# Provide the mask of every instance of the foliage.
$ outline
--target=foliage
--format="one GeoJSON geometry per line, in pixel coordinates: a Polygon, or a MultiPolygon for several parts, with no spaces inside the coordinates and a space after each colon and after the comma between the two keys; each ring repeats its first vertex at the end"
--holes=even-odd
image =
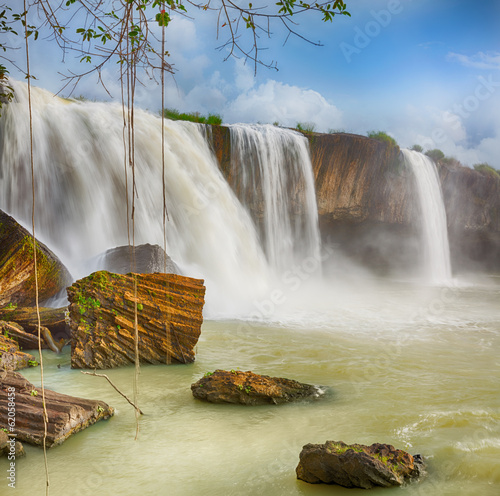
{"type": "Polygon", "coordinates": [[[198,112],[186,113],[182,113],[175,109],[164,109],[164,117],[173,120],[180,120],[192,122],[196,123],[200,123],[214,125],[218,125],[222,124],[222,117],[217,114],[208,114],[208,116],[203,116],[198,112]]]}
{"type": "Polygon", "coordinates": [[[415,144],[409,149],[418,152],[423,153],[423,147],[421,145],[415,144]]]}
{"type": "Polygon", "coordinates": [[[346,133],[345,129],[337,129],[329,128],[328,130],[328,134],[333,134],[346,133]]]}
{"type": "Polygon", "coordinates": [[[316,127],[315,123],[310,122],[300,123],[300,122],[296,124],[296,129],[304,133],[309,134],[313,133],[316,127]]]}
{"type": "MultiPolygon", "coordinates": [[[[188,15],[188,10],[201,12],[210,11],[217,13],[217,37],[226,38],[218,48],[227,52],[226,60],[230,57],[243,58],[255,64],[276,68],[276,63],[262,60],[260,54],[267,47],[261,44],[272,35],[274,25],[285,27],[287,41],[290,36],[295,36],[315,45],[320,45],[297,31],[297,18],[312,15],[324,22],[332,21],[336,15],[349,16],[346,3],[342,0],[327,1],[310,4],[302,0],[279,0],[266,6],[228,0],[197,3],[192,0],[129,0],[118,2],[110,0],[31,0],[27,12],[15,13],[7,6],[0,14],[0,34],[38,38],[40,33],[36,27],[27,24],[28,14],[35,13],[42,37],[52,39],[64,53],[76,54],[80,61],[91,66],[80,73],[67,75],[67,84],[77,84],[83,76],[95,71],[100,75],[105,66],[115,62],[127,69],[132,69],[132,79],[128,78],[127,85],[137,77],[137,68],[159,73],[174,72],[174,68],[165,60],[170,55],[153,31],[154,27],[167,28],[174,17],[188,15]],[[80,25],[74,29],[67,19],[72,23],[82,19],[80,25]]],[[[0,52],[7,53],[2,58],[8,61],[12,49],[2,36],[0,40],[0,52]]],[[[0,78],[4,78],[8,71],[4,65],[0,65],[0,78]]],[[[11,92],[7,88],[6,97],[11,98],[11,92]]]]}
{"type": "Polygon", "coordinates": [[[367,133],[368,137],[379,141],[388,143],[394,146],[398,146],[396,140],[385,132],[383,131],[371,131],[367,133]]]}
{"type": "Polygon", "coordinates": [[[487,163],[481,163],[473,165],[475,166],[472,167],[477,171],[485,174],[492,175],[496,177],[500,177],[500,171],[495,169],[487,163]]]}
{"type": "Polygon", "coordinates": [[[431,149],[433,150],[428,150],[425,152],[425,156],[426,155],[432,159],[436,163],[445,157],[444,153],[441,150],[437,149],[431,149]]]}

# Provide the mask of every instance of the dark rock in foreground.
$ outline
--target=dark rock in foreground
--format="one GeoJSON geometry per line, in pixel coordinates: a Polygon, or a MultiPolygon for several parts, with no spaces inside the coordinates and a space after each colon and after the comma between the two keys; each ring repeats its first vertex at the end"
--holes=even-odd
{"type": "MultiPolygon", "coordinates": [[[[10,303],[26,306],[31,306],[35,304],[35,286],[33,248],[33,242],[31,234],[11,217],[0,210],[0,307],[10,303]]],[[[47,300],[71,283],[71,276],[59,259],[45,245],[36,241],[38,287],[39,291],[39,301],[47,300]]]]}
{"type": "Polygon", "coordinates": [[[370,446],[356,444],[348,445],[340,441],[326,441],[326,444],[308,444],[304,446],[300,455],[300,460],[296,470],[297,478],[309,483],[318,483],[335,484],[349,488],[361,488],[368,489],[378,486],[386,487],[399,486],[408,481],[419,476],[423,473],[423,462],[420,455],[413,456],[404,451],[396,449],[391,445],[375,443],[370,446]]]}
{"type": "Polygon", "coordinates": [[[120,274],[126,274],[131,272],[140,273],[171,273],[181,275],[181,272],[179,268],[159,245],[143,244],[134,247],[129,245],[116,247],[108,250],[103,254],[97,257],[98,261],[99,269],[120,274]]]}
{"type": "Polygon", "coordinates": [[[213,403],[230,403],[248,405],[278,404],[307,399],[315,399],[324,394],[322,390],[316,386],[302,383],[293,380],[260,375],[250,372],[217,370],[213,373],[208,373],[190,387],[195,398],[213,403]]]}
{"type": "Polygon", "coordinates": [[[200,335],[203,318],[202,311],[204,303],[205,288],[202,280],[171,274],[134,274],[120,275],[101,270],[74,283],[68,290],[70,327],[72,331],[72,349],[71,368],[91,368],[102,369],[133,364],[135,360],[135,306],[137,310],[137,325],[139,340],[139,358],[142,363],[192,363],[195,358],[194,348],[200,335]],[[134,292],[134,278],[137,282],[134,292]]]}
{"type": "MultiPolygon", "coordinates": [[[[6,428],[9,434],[17,434],[17,439],[34,445],[43,445],[44,429],[42,399],[42,388],[36,388],[19,373],[8,371],[0,371],[0,418],[3,424],[0,428],[6,428]],[[15,404],[15,422],[9,420],[8,412],[11,404],[15,404]]],[[[60,444],[73,434],[82,430],[100,420],[109,418],[114,412],[113,408],[101,401],[91,400],[70,396],[45,389],[45,396],[48,419],[46,446],[50,447],[60,444]]]]}

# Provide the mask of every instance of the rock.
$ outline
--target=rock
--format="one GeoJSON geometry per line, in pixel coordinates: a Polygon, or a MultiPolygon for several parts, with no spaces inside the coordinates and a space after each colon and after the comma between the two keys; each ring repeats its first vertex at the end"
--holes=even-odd
{"type": "Polygon", "coordinates": [[[340,441],[326,441],[326,444],[308,444],[304,446],[300,455],[300,460],[296,470],[297,478],[309,483],[317,483],[336,484],[344,487],[369,489],[378,486],[386,487],[399,486],[406,482],[423,474],[423,461],[420,455],[413,456],[404,451],[396,449],[391,445],[375,443],[370,446],[356,444],[348,445],[340,441]]]}
{"type": "Polygon", "coordinates": [[[22,443],[16,440],[15,437],[9,437],[6,431],[7,430],[0,430],[0,456],[4,455],[8,457],[13,456],[17,458],[24,456],[26,454],[22,443]]]}
{"type": "MultiPolygon", "coordinates": [[[[44,432],[42,397],[42,390],[35,387],[17,372],[4,371],[0,373],[0,419],[12,418],[7,416],[9,402],[15,404],[15,420],[2,427],[8,428],[9,433],[17,433],[17,439],[30,444],[42,446],[43,442],[44,432]]],[[[48,420],[46,446],[51,447],[60,444],[73,434],[82,430],[100,420],[108,418],[114,414],[113,408],[101,401],[91,400],[69,396],[45,389],[45,397],[48,420]]]]}
{"type": "MultiPolygon", "coordinates": [[[[56,341],[65,340],[69,340],[71,335],[69,325],[66,320],[67,307],[55,308],[51,308],[39,307],[40,321],[41,325],[45,327],[50,331],[52,338],[56,341]]],[[[0,310],[0,320],[6,321],[15,322],[21,326],[25,332],[32,334],[37,337],[37,331],[38,319],[36,307],[19,307],[15,305],[11,305],[0,310]]]]}
{"type": "MultiPolygon", "coordinates": [[[[19,350],[19,346],[16,341],[8,337],[2,332],[0,330],[0,369],[17,370],[31,366],[38,366],[34,356],[19,350]]],[[[0,321],[0,329],[2,324],[0,321]]]]}
{"type": "Polygon", "coordinates": [[[256,374],[250,371],[245,372],[232,370],[231,371],[217,370],[213,373],[208,373],[190,387],[195,398],[213,403],[230,403],[250,405],[278,404],[301,400],[315,399],[323,395],[324,391],[319,387],[284,378],[279,378],[256,374]]]}
{"type": "MultiPolygon", "coordinates": [[[[34,272],[33,243],[31,234],[11,217],[0,210],[0,307],[10,303],[25,306],[31,306],[35,304],[35,283],[34,272]]],[[[39,291],[39,301],[43,301],[52,297],[71,282],[70,274],[54,253],[41,243],[36,241],[38,287],[39,291]]]]}
{"type": "Polygon", "coordinates": [[[0,321],[0,333],[4,334],[6,333],[16,341],[20,348],[30,350],[38,348],[38,338],[33,334],[25,332],[23,328],[18,324],[14,322],[10,322],[0,321]]]}
{"type": "Polygon", "coordinates": [[[157,272],[164,273],[182,274],[179,268],[159,245],[144,244],[134,247],[127,245],[107,250],[104,254],[98,256],[96,261],[99,269],[120,274],[126,274],[131,272],[140,273],[153,273],[157,272]],[[166,271],[164,270],[166,262],[166,271]]]}
{"type": "Polygon", "coordinates": [[[136,274],[120,275],[101,270],[74,283],[68,290],[70,327],[72,332],[72,349],[71,364],[72,368],[93,368],[97,369],[110,368],[135,363],[134,301],[137,303],[139,346],[139,356],[142,363],[158,364],[163,363],[192,363],[195,358],[194,348],[200,335],[203,318],[202,311],[204,303],[205,288],[202,280],[171,274],[136,274]],[[134,277],[137,281],[137,291],[134,297],[134,277]]]}

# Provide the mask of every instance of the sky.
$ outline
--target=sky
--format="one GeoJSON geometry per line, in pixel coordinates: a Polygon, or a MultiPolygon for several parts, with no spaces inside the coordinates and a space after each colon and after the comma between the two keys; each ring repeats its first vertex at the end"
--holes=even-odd
{"type": "MultiPolygon", "coordinates": [[[[217,37],[217,12],[188,10],[191,17],[174,17],[167,30],[167,48],[176,71],[175,77],[168,76],[166,86],[166,106],[183,112],[220,113],[225,123],[278,123],[283,126],[295,127],[297,123],[313,123],[317,132],[343,131],[366,135],[369,131],[383,131],[394,137],[402,148],[418,144],[426,150],[436,148],[470,166],[485,162],[500,170],[500,0],[346,0],[351,17],[337,16],[328,24],[311,15],[297,19],[297,32],[323,46],[316,46],[296,37],[286,38],[286,32],[277,24],[271,26],[272,37],[260,36],[261,55],[269,62],[276,61],[278,70],[259,67],[254,75],[254,66],[243,59],[228,58],[226,49],[218,49],[226,39],[224,26],[217,37]]],[[[64,56],[54,42],[41,39],[31,44],[31,66],[38,79],[36,85],[57,93],[63,86],[62,73],[81,70],[81,65],[70,53],[64,56]]],[[[157,82],[143,75],[143,85],[137,88],[136,105],[156,113],[161,106],[161,92],[157,82]]],[[[73,94],[104,100],[111,99],[91,75],[80,83],[73,94]]],[[[111,64],[103,72],[103,78],[114,99],[120,99],[117,64],[111,64]]],[[[15,53],[17,64],[24,65],[22,49],[15,53]]],[[[11,40],[13,44],[21,45],[19,40],[11,40]]],[[[16,71],[12,67],[11,76],[16,77],[16,71]]]]}

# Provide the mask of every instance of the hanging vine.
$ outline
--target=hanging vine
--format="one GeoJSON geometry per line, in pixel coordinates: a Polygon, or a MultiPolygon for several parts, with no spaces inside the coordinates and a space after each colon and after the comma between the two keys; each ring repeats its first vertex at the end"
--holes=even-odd
{"type": "Polygon", "coordinates": [[[35,183],[35,175],[33,145],[33,122],[31,92],[31,78],[29,48],[29,39],[30,33],[26,15],[27,11],[26,0],[24,0],[24,29],[26,61],[26,68],[28,93],[29,131],[29,148],[32,189],[32,232],[33,260],[35,288],[35,301],[37,318],[38,344],[41,385],[42,396],[44,433],[43,440],[44,465],[45,469],[46,485],[46,495],[49,494],[50,481],[49,476],[46,441],[47,437],[48,416],[47,413],[44,382],[44,370],[42,348],[41,321],[39,303],[38,271],[37,252],[37,245],[35,233],[35,220],[36,206],[35,183]]]}

